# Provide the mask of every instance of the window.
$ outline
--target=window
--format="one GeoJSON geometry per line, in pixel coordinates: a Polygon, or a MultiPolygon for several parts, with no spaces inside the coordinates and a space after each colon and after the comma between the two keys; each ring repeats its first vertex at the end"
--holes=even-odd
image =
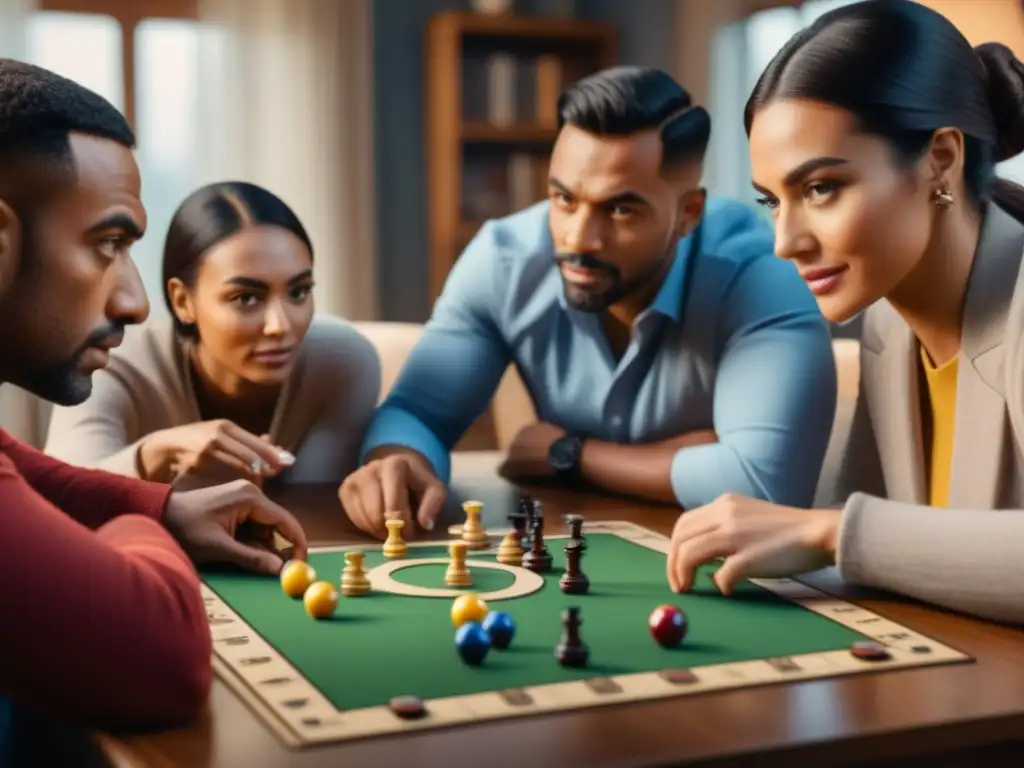
{"type": "Polygon", "coordinates": [[[78,82],[105,97],[120,109],[124,110],[124,74],[122,64],[122,27],[116,19],[105,15],[41,11],[29,16],[26,34],[26,57],[29,62],[48,69],[78,82]]]}
{"type": "Polygon", "coordinates": [[[150,297],[153,317],[165,314],[161,269],[163,245],[171,218],[177,207],[197,186],[196,159],[199,155],[197,142],[203,133],[196,128],[198,121],[199,38],[197,21],[152,19],[141,22],[136,29],[136,123],[139,145],[137,155],[143,180],[142,199],[148,215],[148,235],[134,247],[133,254],[150,297]]]}
{"type": "Polygon", "coordinates": [[[137,157],[143,181],[142,199],[148,215],[148,235],[132,250],[148,294],[155,316],[163,313],[161,266],[163,242],[171,216],[178,205],[198,185],[197,140],[202,134],[196,127],[199,72],[199,22],[182,19],[145,19],[126,27],[111,15],[39,10],[29,17],[26,33],[26,58],[32,63],[54,71],[99,93],[124,112],[126,108],[125,82],[135,82],[135,126],[138,143],[137,157]],[[124,34],[134,34],[135,62],[124,62],[124,34]],[[127,68],[132,66],[132,77],[126,79],[127,68]]]}

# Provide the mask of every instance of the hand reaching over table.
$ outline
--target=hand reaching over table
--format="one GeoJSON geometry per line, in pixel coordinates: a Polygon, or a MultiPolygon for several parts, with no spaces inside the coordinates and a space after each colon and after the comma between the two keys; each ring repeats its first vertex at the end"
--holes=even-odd
{"type": "Polygon", "coordinates": [[[842,510],[810,510],[783,506],[733,494],[727,494],[704,506],[682,514],[674,526],[667,565],[668,579],[673,591],[684,592],[691,590],[698,567],[721,558],[725,560],[713,577],[722,594],[729,595],[738,582],[745,578],[775,578],[809,572],[833,564],[842,510]]]}
{"type": "Polygon", "coordinates": [[[253,484],[243,480],[196,490],[172,492],[165,507],[164,524],[195,563],[231,563],[249,570],[275,575],[280,571],[283,562],[274,545],[274,533],[279,534],[293,546],[293,558],[305,560],[308,544],[299,522],[285,509],[271,501],[253,484]]]}

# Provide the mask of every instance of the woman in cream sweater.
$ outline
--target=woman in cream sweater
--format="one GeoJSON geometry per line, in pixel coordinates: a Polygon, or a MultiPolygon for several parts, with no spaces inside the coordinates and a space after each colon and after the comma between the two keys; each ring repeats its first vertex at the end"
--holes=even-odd
{"type": "Polygon", "coordinates": [[[835,495],[839,509],[800,510],[733,496],[682,514],[675,528],[667,578],[676,590],[689,590],[696,565],[725,557],[715,580],[727,594],[740,577],[786,575],[834,564],[846,582],[887,590],[996,621],[1024,622],[1024,189],[995,177],[995,163],[1024,151],[1024,67],[1006,47],[992,44],[974,49],[947,19],[922,5],[901,0],[877,0],[850,5],[825,15],[785,44],[757,83],[746,112],[754,184],[776,221],[776,254],[795,263],[830,321],[845,321],[863,312],[860,392],[835,495]]]}
{"type": "Polygon", "coordinates": [[[112,356],[108,367],[94,374],[93,395],[80,406],[54,409],[45,451],[68,462],[162,482],[199,485],[240,477],[260,481],[339,483],[356,468],[361,440],[377,402],[380,384],[380,362],[373,345],[348,323],[313,312],[313,247],[301,222],[288,206],[268,191],[247,183],[233,182],[205,186],[186,199],[172,219],[165,245],[163,268],[164,297],[171,316],[127,329],[124,344],[112,356]]]}

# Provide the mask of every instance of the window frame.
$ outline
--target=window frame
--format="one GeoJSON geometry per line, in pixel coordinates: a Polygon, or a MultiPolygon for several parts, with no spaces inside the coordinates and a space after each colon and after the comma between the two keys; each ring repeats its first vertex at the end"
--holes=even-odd
{"type": "Polygon", "coordinates": [[[122,58],[124,115],[132,126],[136,125],[135,89],[136,85],[135,58],[135,34],[137,25],[145,19],[161,18],[166,19],[197,19],[199,0],[40,0],[38,10],[69,13],[98,14],[112,17],[120,24],[122,31],[122,58]]]}

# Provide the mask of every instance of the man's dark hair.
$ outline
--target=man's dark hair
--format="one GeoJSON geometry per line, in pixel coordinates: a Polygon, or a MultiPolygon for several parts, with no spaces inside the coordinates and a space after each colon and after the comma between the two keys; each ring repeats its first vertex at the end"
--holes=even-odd
{"type": "Polygon", "coordinates": [[[44,162],[48,168],[66,172],[75,171],[69,141],[69,133],[79,133],[112,140],[130,148],[135,148],[135,136],[125,117],[107,100],[79,84],[47,70],[23,62],[0,58],[0,195],[19,197],[17,191],[8,189],[3,168],[13,168],[12,161],[44,162]]]}
{"type": "Polygon", "coordinates": [[[557,105],[559,130],[568,123],[595,135],[626,136],[657,128],[663,141],[663,168],[683,161],[702,159],[710,139],[711,121],[708,112],[700,106],[693,106],[690,94],[665,72],[652,68],[625,66],[600,71],[577,82],[563,93],[557,105]]]}

